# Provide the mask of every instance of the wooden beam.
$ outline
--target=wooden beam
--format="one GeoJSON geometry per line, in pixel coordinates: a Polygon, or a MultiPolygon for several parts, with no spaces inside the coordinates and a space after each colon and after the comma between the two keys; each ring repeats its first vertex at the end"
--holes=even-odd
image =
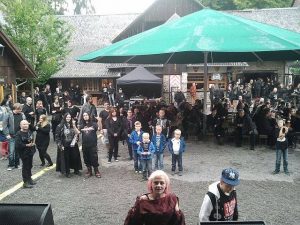
{"type": "Polygon", "coordinates": [[[1,103],[4,98],[4,91],[3,84],[0,84],[0,101],[1,103]]]}

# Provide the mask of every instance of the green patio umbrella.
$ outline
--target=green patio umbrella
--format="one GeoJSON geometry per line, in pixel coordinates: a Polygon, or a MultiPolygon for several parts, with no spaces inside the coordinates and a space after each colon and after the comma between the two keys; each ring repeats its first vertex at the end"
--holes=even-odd
{"type": "Polygon", "coordinates": [[[300,34],[292,31],[246,19],[226,13],[209,9],[204,9],[199,11],[149,30],[113,44],[104,48],[89,53],[78,58],[77,60],[84,62],[113,63],[157,64],[179,64],[204,63],[204,73],[205,77],[204,86],[204,109],[206,112],[207,92],[207,62],[268,61],[295,60],[300,59],[300,34]]]}

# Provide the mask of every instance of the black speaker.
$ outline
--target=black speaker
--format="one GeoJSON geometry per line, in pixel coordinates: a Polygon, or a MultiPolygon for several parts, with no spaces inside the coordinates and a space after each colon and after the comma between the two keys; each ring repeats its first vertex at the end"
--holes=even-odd
{"type": "Polygon", "coordinates": [[[49,204],[10,204],[2,203],[4,204],[0,204],[0,225],[54,225],[53,217],[52,212],[51,205],[49,204]]]}
{"type": "Polygon", "coordinates": [[[265,225],[265,222],[263,221],[211,221],[209,222],[200,222],[200,225],[220,225],[225,224],[242,225],[265,225]]]}

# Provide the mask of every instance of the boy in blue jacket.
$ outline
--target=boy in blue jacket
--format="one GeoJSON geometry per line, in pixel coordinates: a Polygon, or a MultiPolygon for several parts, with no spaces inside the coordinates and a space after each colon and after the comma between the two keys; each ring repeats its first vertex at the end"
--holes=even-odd
{"type": "Polygon", "coordinates": [[[141,163],[139,157],[138,153],[137,155],[137,150],[139,146],[142,141],[142,136],[143,132],[141,129],[141,122],[137,121],[134,123],[135,129],[130,135],[129,140],[129,141],[132,145],[133,156],[134,164],[135,173],[139,173],[138,172],[142,173],[141,169],[141,163]]]}
{"type": "Polygon", "coordinates": [[[153,156],[153,169],[156,170],[162,170],[164,169],[163,158],[163,154],[166,144],[166,138],[164,134],[162,134],[162,126],[160,125],[156,125],[155,130],[155,134],[152,136],[151,141],[153,143],[155,150],[153,156]]]}
{"type": "Polygon", "coordinates": [[[142,137],[142,141],[139,146],[137,150],[138,155],[139,154],[143,172],[143,179],[146,181],[152,172],[152,154],[153,154],[155,150],[154,146],[151,142],[149,133],[143,133],[142,137]]]}
{"type": "Polygon", "coordinates": [[[172,175],[175,175],[176,166],[176,162],[178,165],[179,174],[177,175],[182,176],[183,167],[182,164],[182,155],[185,150],[186,145],[185,142],[181,136],[181,130],[177,129],[174,132],[174,138],[168,141],[168,146],[169,150],[172,155],[172,175]]]}

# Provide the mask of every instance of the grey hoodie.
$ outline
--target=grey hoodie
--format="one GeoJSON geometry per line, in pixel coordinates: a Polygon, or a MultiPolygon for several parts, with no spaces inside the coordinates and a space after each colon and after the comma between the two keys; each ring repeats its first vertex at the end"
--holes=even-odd
{"type": "Polygon", "coordinates": [[[4,106],[0,106],[0,132],[2,132],[5,136],[9,135],[10,131],[9,133],[9,126],[8,126],[10,115],[11,115],[10,110],[9,110],[4,106]]]}

